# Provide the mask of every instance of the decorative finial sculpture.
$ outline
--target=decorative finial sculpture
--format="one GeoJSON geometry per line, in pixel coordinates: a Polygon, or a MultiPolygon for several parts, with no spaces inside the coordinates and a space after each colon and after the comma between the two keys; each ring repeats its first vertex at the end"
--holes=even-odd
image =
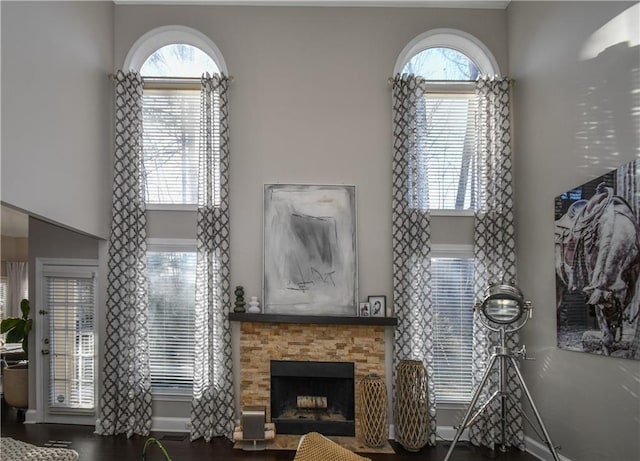
{"type": "Polygon", "coordinates": [[[249,313],[260,313],[260,310],[258,298],[254,296],[250,298],[249,307],[247,311],[249,313]]]}
{"type": "Polygon", "coordinates": [[[244,288],[241,286],[236,286],[234,293],[236,297],[235,303],[234,312],[239,313],[244,313],[245,311],[245,307],[246,303],[244,300],[244,288]]]}

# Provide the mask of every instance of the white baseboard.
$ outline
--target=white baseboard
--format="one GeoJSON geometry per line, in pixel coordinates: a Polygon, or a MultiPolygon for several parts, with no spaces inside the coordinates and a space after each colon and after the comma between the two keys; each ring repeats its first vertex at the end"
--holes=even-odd
{"type": "Polygon", "coordinates": [[[25,417],[24,424],[35,424],[39,422],[37,416],[37,411],[34,409],[28,409],[25,414],[25,417]]]}
{"type": "MultiPolygon", "coordinates": [[[[540,442],[527,436],[525,438],[526,451],[536,457],[542,461],[554,461],[553,457],[546,444],[540,442]]],[[[558,453],[558,455],[561,461],[570,461],[572,460],[558,453]]]]}
{"type": "MultiPolygon", "coordinates": [[[[457,429],[452,426],[438,426],[436,431],[437,433],[437,438],[449,441],[452,441],[455,436],[457,429]]],[[[466,429],[461,433],[460,441],[468,441],[469,439],[468,433],[468,429],[466,429]]]]}
{"type": "MultiPolygon", "coordinates": [[[[152,422],[151,431],[156,432],[178,432],[185,433],[190,431],[191,427],[190,419],[185,417],[180,418],[176,417],[152,417],[152,422]]],[[[95,422],[95,427],[99,427],[100,422],[99,418],[95,422]]]]}
{"type": "MultiPolygon", "coordinates": [[[[525,435],[525,447],[527,452],[542,461],[555,461],[546,444],[540,442],[525,435]]],[[[437,435],[440,440],[444,439],[450,441],[455,437],[456,429],[451,426],[437,426],[437,435]]],[[[460,437],[460,441],[467,441],[469,440],[467,428],[460,437]]],[[[558,453],[560,461],[570,461],[572,460],[558,453]]]]}

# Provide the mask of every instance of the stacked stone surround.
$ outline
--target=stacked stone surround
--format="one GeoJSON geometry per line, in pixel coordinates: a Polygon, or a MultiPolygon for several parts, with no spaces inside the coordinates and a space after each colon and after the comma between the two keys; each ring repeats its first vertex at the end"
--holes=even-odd
{"type": "Polygon", "coordinates": [[[270,420],[270,360],[345,362],[355,362],[355,399],[356,437],[360,430],[359,420],[361,412],[359,405],[358,382],[368,374],[375,373],[384,378],[385,351],[384,338],[384,326],[360,325],[304,324],[242,322],[240,330],[240,352],[241,406],[261,405],[266,407],[268,420],[270,420]]]}

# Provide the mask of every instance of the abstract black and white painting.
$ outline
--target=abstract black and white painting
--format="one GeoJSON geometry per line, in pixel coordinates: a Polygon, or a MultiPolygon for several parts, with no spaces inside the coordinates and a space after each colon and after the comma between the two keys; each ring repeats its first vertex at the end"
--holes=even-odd
{"type": "Polygon", "coordinates": [[[555,257],[558,347],[569,350],[640,360],[640,330],[639,323],[640,301],[640,187],[638,161],[634,161],[613,171],[566,192],[555,198],[555,257]]]}
{"type": "Polygon", "coordinates": [[[281,314],[352,316],[357,314],[357,273],[355,185],[292,185],[273,184],[264,186],[264,312],[281,314]]]}

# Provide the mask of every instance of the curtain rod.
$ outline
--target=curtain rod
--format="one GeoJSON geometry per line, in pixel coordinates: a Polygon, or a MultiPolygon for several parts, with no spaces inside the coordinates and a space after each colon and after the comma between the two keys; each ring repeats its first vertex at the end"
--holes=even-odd
{"type": "MultiPolygon", "coordinates": [[[[473,84],[477,83],[477,80],[427,80],[428,83],[433,84],[469,84],[473,84]]],[[[388,85],[390,86],[394,85],[395,77],[389,77],[387,81],[388,85]]],[[[507,79],[510,85],[515,85],[515,79],[507,79]]]]}
{"type": "MultiPolygon", "coordinates": [[[[151,76],[141,77],[144,83],[145,79],[150,82],[173,81],[181,81],[185,83],[200,83],[201,78],[197,77],[173,77],[151,76]]],[[[108,78],[113,81],[115,80],[115,74],[108,74],[108,78]]],[[[234,80],[234,76],[228,76],[228,81],[233,82],[234,80]]]]}

